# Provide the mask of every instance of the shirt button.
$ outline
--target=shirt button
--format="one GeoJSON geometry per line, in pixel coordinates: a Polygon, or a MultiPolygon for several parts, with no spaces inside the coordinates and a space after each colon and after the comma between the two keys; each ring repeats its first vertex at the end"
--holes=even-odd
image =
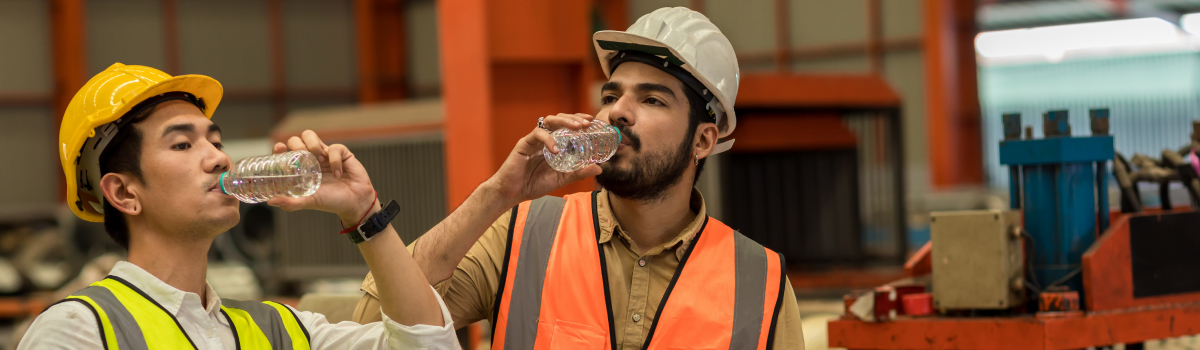
{"type": "Polygon", "coordinates": [[[641,315],[636,313],[632,316],[632,320],[635,322],[640,322],[641,318],[641,315]]]}
{"type": "Polygon", "coordinates": [[[646,261],[644,258],[638,260],[638,266],[641,267],[645,267],[647,262],[646,261]]]}
{"type": "Polygon", "coordinates": [[[205,337],[212,338],[214,337],[214,331],[211,329],[209,329],[205,331],[205,337]]]}

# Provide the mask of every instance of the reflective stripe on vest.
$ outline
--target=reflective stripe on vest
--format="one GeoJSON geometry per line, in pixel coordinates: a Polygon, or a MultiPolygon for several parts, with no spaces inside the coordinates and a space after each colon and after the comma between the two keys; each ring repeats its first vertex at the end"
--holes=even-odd
{"type": "MultiPolygon", "coordinates": [[[[569,195],[565,198],[545,197],[518,205],[513,210],[508,240],[494,312],[493,349],[616,349],[616,341],[604,251],[598,247],[599,222],[595,207],[596,192],[569,195]]],[[[663,297],[642,349],[678,348],[771,349],[785,280],[782,257],[714,219],[707,218],[683,257],[663,297]]]]}
{"type": "MultiPolygon", "coordinates": [[[[158,303],[128,282],[116,276],[110,276],[58,302],[81,302],[95,314],[104,348],[115,350],[133,350],[198,348],[183,330],[177,319],[158,303]]],[[[309,335],[294,313],[285,306],[271,302],[253,302],[222,299],[222,312],[231,326],[239,349],[309,349],[309,335]]]]}

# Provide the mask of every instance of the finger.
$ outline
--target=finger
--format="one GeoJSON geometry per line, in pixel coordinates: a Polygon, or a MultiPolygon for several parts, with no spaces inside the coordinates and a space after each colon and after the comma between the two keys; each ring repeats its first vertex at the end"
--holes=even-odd
{"type": "Polygon", "coordinates": [[[287,142],[287,146],[288,150],[293,151],[297,151],[306,150],[306,146],[300,138],[295,136],[289,138],[287,142]]]}
{"type": "Polygon", "coordinates": [[[574,123],[579,125],[581,127],[585,127],[589,125],[591,121],[589,119],[582,117],[586,115],[581,113],[573,114],[560,113],[557,116],[568,120],[574,123]]]}
{"type": "Polygon", "coordinates": [[[343,162],[351,156],[351,154],[347,147],[341,144],[335,144],[327,149],[330,168],[336,178],[340,178],[343,173],[343,162]]]}
{"type": "Polygon", "coordinates": [[[273,147],[273,153],[276,154],[282,153],[287,151],[287,146],[282,142],[277,142],[273,147]]]}
{"type": "Polygon", "coordinates": [[[590,125],[591,121],[593,121],[595,117],[591,115],[583,113],[577,113],[572,115],[577,118],[578,118],[587,125],[590,125]]]}
{"type": "Polygon", "coordinates": [[[543,119],[543,123],[547,129],[552,131],[564,128],[575,130],[585,127],[584,120],[573,115],[559,114],[561,115],[548,116],[543,119]]]}
{"type": "Polygon", "coordinates": [[[550,153],[558,153],[559,151],[557,141],[554,141],[553,135],[543,129],[535,129],[532,134],[536,144],[540,144],[542,146],[534,145],[534,152],[538,152],[541,151],[542,147],[546,147],[546,149],[550,149],[550,153]]]}
{"type": "Polygon", "coordinates": [[[323,162],[327,156],[326,151],[326,147],[313,130],[306,130],[301,134],[301,138],[309,152],[317,156],[318,162],[323,162]]]}
{"type": "Polygon", "coordinates": [[[542,151],[543,147],[551,150],[551,152],[557,152],[557,150],[553,143],[553,138],[549,136],[549,132],[540,128],[536,128],[519,141],[514,148],[513,153],[525,156],[532,156],[542,151]]]}

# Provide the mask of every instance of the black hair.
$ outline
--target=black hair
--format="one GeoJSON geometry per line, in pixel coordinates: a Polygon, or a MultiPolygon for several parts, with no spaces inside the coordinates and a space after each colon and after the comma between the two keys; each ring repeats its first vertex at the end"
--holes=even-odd
{"type": "MultiPolygon", "coordinates": [[[[143,178],[140,166],[140,160],[143,138],[142,133],[132,125],[145,119],[151,110],[147,109],[145,114],[138,116],[121,130],[117,134],[104,149],[99,158],[101,177],[109,173],[129,173],[140,179],[143,178]]],[[[104,227],[109,236],[122,247],[128,250],[129,246],[129,230],[124,213],[114,208],[107,199],[103,199],[104,227]]]]}

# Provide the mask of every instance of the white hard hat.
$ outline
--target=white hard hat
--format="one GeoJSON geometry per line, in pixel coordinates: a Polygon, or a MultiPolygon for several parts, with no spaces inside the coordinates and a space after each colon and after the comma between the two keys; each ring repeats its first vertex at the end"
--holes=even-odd
{"type": "MultiPolygon", "coordinates": [[[[722,32],[703,14],[683,7],[661,8],[643,16],[625,31],[599,31],[594,34],[593,41],[601,66],[606,76],[611,77],[612,71],[609,64],[615,59],[623,59],[622,53],[645,53],[662,60],[665,70],[672,74],[671,68],[681,68],[698,82],[676,75],[687,86],[709,101],[707,106],[718,127],[718,138],[728,137],[736,127],[734,104],[738,88],[740,73],[734,49],[722,32]]],[[[722,153],[732,147],[733,139],[719,143],[712,154],[722,153]]]]}

